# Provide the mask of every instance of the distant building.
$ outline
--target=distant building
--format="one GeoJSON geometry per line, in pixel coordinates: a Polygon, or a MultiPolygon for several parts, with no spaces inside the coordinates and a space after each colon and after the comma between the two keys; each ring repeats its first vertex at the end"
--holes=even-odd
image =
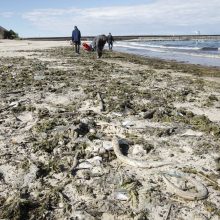
{"type": "Polygon", "coordinates": [[[6,34],[8,31],[4,28],[0,26],[0,39],[2,39],[6,38],[6,34]]]}

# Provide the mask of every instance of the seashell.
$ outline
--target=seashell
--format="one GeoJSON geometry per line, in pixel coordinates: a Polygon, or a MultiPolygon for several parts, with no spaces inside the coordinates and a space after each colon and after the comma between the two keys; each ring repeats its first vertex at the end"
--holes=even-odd
{"type": "Polygon", "coordinates": [[[128,193],[127,190],[119,190],[115,192],[114,195],[114,199],[116,199],[122,201],[128,201],[129,199],[128,193]]]}

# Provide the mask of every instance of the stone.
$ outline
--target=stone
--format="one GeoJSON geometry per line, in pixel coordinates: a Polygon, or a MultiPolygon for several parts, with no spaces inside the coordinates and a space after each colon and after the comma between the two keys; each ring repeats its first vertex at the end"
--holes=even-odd
{"type": "Polygon", "coordinates": [[[103,144],[102,145],[104,149],[108,151],[113,150],[112,142],[110,141],[103,141],[103,144]]]}

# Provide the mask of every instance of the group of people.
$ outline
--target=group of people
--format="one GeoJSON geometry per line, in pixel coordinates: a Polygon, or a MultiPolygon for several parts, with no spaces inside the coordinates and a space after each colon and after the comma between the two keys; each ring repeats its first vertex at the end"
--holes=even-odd
{"type": "MultiPolygon", "coordinates": [[[[88,51],[96,51],[97,53],[97,58],[101,58],[102,54],[102,52],[107,41],[109,49],[110,50],[112,50],[113,46],[114,39],[110,32],[108,36],[104,35],[99,35],[94,38],[91,45],[89,45],[85,43],[83,43],[83,48],[88,51]]],[[[72,42],[75,46],[75,51],[78,55],[79,54],[81,42],[81,33],[79,29],[75,26],[73,31],[72,32],[72,42]]]]}

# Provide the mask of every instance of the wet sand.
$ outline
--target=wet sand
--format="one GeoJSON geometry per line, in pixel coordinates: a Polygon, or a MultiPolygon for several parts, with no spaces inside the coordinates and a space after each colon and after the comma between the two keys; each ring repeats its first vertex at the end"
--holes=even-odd
{"type": "Polygon", "coordinates": [[[105,51],[103,57],[97,61],[95,53],[86,53],[82,51],[80,55],[75,54],[69,42],[0,41],[0,210],[0,218],[7,219],[120,219],[153,219],[210,219],[215,220],[220,218],[220,140],[220,96],[219,69],[146,58],[121,53],[105,51]],[[164,172],[168,179],[184,191],[195,193],[195,186],[191,183],[178,178],[181,173],[191,177],[208,190],[208,195],[202,200],[188,200],[175,193],[164,180],[164,172]],[[163,166],[142,168],[129,165],[117,158],[112,141],[113,137],[118,137],[121,151],[126,157],[149,162],[149,164],[162,163],[163,166]]]}

